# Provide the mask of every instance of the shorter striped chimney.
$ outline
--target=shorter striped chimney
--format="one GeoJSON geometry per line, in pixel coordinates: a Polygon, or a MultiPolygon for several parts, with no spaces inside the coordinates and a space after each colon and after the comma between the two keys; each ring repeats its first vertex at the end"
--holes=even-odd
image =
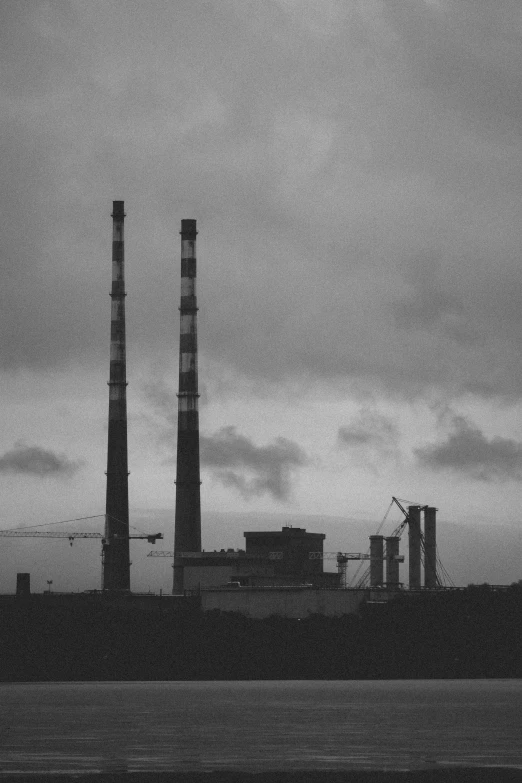
{"type": "Polygon", "coordinates": [[[177,461],[174,560],[174,586],[173,593],[177,594],[183,592],[183,567],[176,564],[176,557],[185,552],[201,552],[200,474],[199,437],[197,338],[196,258],[196,219],[183,219],[181,223],[181,281],[179,371],[177,461]]]}

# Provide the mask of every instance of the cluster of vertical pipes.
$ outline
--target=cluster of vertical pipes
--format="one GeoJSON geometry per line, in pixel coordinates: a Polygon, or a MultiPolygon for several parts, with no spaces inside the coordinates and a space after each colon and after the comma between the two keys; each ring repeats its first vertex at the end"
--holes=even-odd
{"type": "MultiPolygon", "coordinates": [[[[385,538],[381,535],[370,536],[370,586],[380,586],[385,585],[393,588],[399,586],[399,537],[393,536],[385,538]],[[384,579],[384,563],[386,567],[386,576],[384,579]]],[[[409,566],[409,589],[421,589],[421,506],[408,506],[409,566]]],[[[438,586],[436,566],[436,508],[427,506],[424,509],[424,588],[434,588],[438,586]]]]}
{"type": "Polygon", "coordinates": [[[395,588],[399,588],[399,544],[400,538],[396,536],[384,538],[382,535],[374,535],[370,537],[370,586],[383,586],[385,583],[388,587],[395,588]],[[384,565],[386,565],[386,578],[384,581],[384,565]]]}
{"type": "MultiPolygon", "coordinates": [[[[424,519],[424,588],[434,588],[438,586],[436,565],[437,561],[436,546],[436,507],[423,506],[424,519]]],[[[421,547],[420,506],[408,506],[409,526],[409,589],[421,589],[421,547]]]]}
{"type": "Polygon", "coordinates": [[[196,279],[196,220],[184,218],[181,222],[181,273],[180,332],[177,457],[174,558],[174,595],[183,592],[183,568],[177,565],[176,556],[183,552],[201,552],[200,470],[199,449],[198,379],[197,360],[197,312],[196,279]]]}
{"type": "Polygon", "coordinates": [[[127,431],[126,376],[125,291],[124,266],[124,201],[113,201],[112,279],[111,298],[111,328],[108,430],[105,538],[103,548],[103,590],[130,590],[129,527],[127,431]]]}

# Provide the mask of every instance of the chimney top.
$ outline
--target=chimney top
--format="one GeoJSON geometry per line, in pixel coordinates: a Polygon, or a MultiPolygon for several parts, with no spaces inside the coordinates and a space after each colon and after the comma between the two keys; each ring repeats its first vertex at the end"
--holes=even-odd
{"type": "Polygon", "coordinates": [[[112,216],[115,217],[125,217],[124,206],[124,201],[113,201],[113,211],[112,216]]]}
{"type": "Polygon", "coordinates": [[[196,219],[181,219],[181,230],[180,232],[183,238],[193,238],[197,235],[196,224],[196,219]]]}

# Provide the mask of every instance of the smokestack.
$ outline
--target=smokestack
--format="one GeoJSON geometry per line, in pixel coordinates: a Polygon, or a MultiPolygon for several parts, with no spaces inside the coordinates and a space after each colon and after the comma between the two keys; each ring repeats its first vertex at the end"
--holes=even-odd
{"type": "Polygon", "coordinates": [[[424,525],[425,557],[424,582],[425,588],[433,588],[437,587],[436,556],[436,508],[432,507],[425,507],[424,512],[424,525]]]}
{"type": "Polygon", "coordinates": [[[421,549],[420,526],[420,506],[408,506],[408,512],[409,522],[408,526],[409,540],[409,589],[420,589],[421,585],[421,549]]]}
{"type": "Polygon", "coordinates": [[[383,582],[383,574],[384,564],[383,560],[384,550],[384,537],[381,535],[372,535],[370,538],[370,587],[382,586],[383,582]]]}
{"type": "Polygon", "coordinates": [[[400,538],[396,536],[386,537],[386,583],[387,587],[398,588],[399,584],[399,546],[400,538]]]}
{"type": "Polygon", "coordinates": [[[183,219],[181,223],[181,282],[180,329],[178,420],[175,528],[174,555],[174,594],[183,593],[183,567],[176,564],[176,556],[183,552],[201,552],[200,476],[197,351],[197,312],[196,281],[196,219],[183,219]]]}
{"type": "Polygon", "coordinates": [[[109,397],[106,507],[105,541],[103,547],[103,590],[130,590],[128,475],[126,388],[125,300],[124,265],[124,201],[113,201],[112,284],[111,295],[111,335],[109,397]]]}

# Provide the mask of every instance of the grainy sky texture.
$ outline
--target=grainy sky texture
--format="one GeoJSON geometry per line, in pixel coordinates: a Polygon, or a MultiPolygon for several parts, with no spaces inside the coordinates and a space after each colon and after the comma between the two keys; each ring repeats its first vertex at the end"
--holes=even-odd
{"type": "MultiPolygon", "coordinates": [[[[221,542],[211,514],[228,511],[310,514],[380,521],[392,494],[438,506],[440,518],[452,523],[504,523],[519,531],[522,472],[522,262],[522,9],[518,0],[149,0],[4,0],[0,7],[1,133],[0,483],[3,498],[2,529],[104,512],[112,200],[125,200],[130,488],[134,514],[173,509],[177,368],[180,219],[197,218],[204,540],[237,547],[242,539],[221,542]]],[[[347,524],[343,550],[354,550],[347,524]]]]}

